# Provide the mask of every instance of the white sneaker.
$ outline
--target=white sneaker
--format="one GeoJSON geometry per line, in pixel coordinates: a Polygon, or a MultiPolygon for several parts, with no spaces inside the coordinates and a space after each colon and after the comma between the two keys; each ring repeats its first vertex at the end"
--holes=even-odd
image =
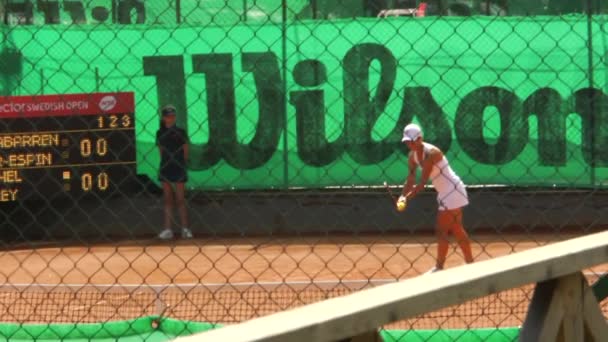
{"type": "Polygon", "coordinates": [[[170,229],[165,229],[158,235],[158,239],[159,238],[163,240],[166,240],[173,239],[174,235],[172,230],[170,229]]]}
{"type": "Polygon", "coordinates": [[[442,268],[439,268],[436,266],[432,268],[428,271],[423,274],[430,274],[435,273],[442,270],[442,268]]]}
{"type": "Polygon", "coordinates": [[[186,228],[183,228],[181,232],[181,237],[184,239],[192,239],[193,237],[193,235],[190,229],[186,228]]]}

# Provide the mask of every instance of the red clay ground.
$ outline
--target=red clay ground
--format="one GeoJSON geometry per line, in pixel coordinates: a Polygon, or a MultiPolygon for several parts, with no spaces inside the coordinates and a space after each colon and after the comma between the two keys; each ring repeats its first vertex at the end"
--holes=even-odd
{"type": "MultiPolygon", "coordinates": [[[[149,241],[86,247],[53,247],[0,252],[0,282],[7,284],[0,289],[0,320],[15,322],[100,322],[160,313],[177,318],[222,323],[232,323],[296,306],[351,292],[370,285],[370,280],[379,283],[412,277],[426,271],[434,265],[435,248],[434,239],[429,236],[388,236],[221,239],[165,243],[149,241]],[[186,284],[200,284],[193,287],[186,284]]],[[[402,328],[453,328],[515,326],[520,325],[526,311],[532,286],[508,291],[393,325],[402,328]]],[[[575,236],[571,235],[512,235],[476,235],[473,249],[478,261],[512,253],[575,236]]],[[[452,248],[447,267],[462,264],[461,252],[452,248]]],[[[600,272],[608,269],[607,264],[588,272],[600,272]]]]}

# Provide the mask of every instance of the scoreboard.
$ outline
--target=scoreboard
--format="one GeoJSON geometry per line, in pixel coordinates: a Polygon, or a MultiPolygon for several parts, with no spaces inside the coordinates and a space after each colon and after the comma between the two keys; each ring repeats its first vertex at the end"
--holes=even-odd
{"type": "Polygon", "coordinates": [[[135,138],[134,93],[93,93],[91,94],[77,94],[0,97],[0,202],[10,202],[44,198],[50,200],[59,199],[66,195],[77,199],[88,194],[99,196],[107,194],[115,194],[120,190],[121,184],[126,184],[135,174],[136,155],[135,138]]]}

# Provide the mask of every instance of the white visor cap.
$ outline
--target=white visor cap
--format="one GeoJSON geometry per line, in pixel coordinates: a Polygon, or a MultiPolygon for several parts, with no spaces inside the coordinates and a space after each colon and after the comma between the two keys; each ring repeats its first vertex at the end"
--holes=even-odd
{"type": "Polygon", "coordinates": [[[409,124],[404,128],[402,142],[411,141],[416,141],[418,138],[422,137],[422,131],[420,127],[418,125],[414,124],[409,124]]]}

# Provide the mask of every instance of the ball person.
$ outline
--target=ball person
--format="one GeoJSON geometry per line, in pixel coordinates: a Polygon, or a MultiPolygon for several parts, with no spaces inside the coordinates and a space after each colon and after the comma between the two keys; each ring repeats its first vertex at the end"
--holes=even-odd
{"type": "Polygon", "coordinates": [[[187,173],[187,166],[189,143],[186,132],[182,129],[176,126],[176,109],[171,105],[167,105],[161,109],[161,121],[160,128],[156,134],[156,142],[160,151],[161,159],[159,174],[159,179],[162,184],[164,203],[164,228],[158,237],[162,239],[172,239],[174,235],[172,228],[174,206],[177,208],[181,225],[181,237],[187,239],[192,238],[192,233],[188,224],[188,214],[185,199],[185,184],[188,180],[187,173]]]}

